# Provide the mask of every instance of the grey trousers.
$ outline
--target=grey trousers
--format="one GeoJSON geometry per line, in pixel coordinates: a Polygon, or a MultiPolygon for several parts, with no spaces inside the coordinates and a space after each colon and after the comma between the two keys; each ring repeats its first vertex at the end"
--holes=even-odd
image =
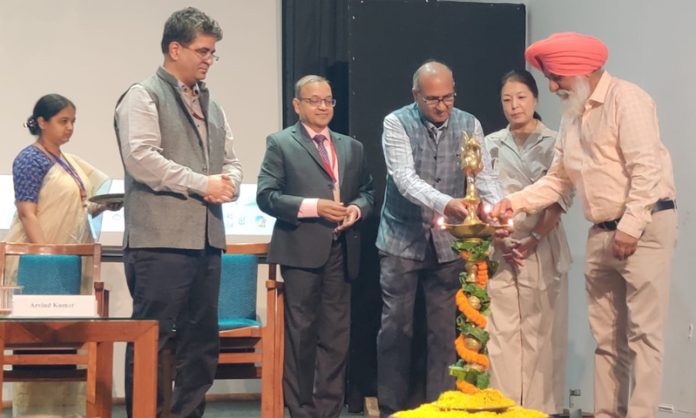
{"type": "Polygon", "coordinates": [[[422,286],[425,301],[427,346],[427,367],[425,387],[427,401],[435,401],[441,392],[454,389],[454,378],[449,375],[448,367],[454,363],[456,356],[454,347],[456,310],[455,295],[460,286],[458,278],[459,273],[464,270],[464,263],[460,260],[439,264],[431,243],[423,261],[411,260],[396,256],[380,253],[381,283],[383,305],[381,327],[377,337],[378,383],[378,396],[380,409],[384,415],[408,408],[409,383],[414,316],[414,306],[418,285],[422,286]]]}

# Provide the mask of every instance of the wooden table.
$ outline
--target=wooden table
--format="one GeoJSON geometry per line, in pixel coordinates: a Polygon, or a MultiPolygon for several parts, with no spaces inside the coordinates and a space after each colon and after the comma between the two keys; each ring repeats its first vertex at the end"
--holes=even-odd
{"type": "MultiPolygon", "coordinates": [[[[92,349],[88,350],[87,358],[86,413],[88,417],[111,418],[112,408],[113,342],[133,342],[134,349],[133,418],[150,418],[156,416],[157,355],[158,333],[158,322],[153,320],[137,320],[113,318],[95,319],[36,319],[2,318],[0,322],[0,371],[4,366],[7,358],[9,364],[14,355],[4,355],[5,349],[22,348],[41,348],[62,347],[92,343],[92,349]]],[[[0,372],[0,406],[2,402],[2,386],[4,379],[4,373],[0,372]]]]}

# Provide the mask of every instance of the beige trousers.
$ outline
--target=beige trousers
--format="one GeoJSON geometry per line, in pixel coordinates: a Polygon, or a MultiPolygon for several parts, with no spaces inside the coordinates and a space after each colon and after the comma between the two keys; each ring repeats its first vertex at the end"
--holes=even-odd
{"type": "Polygon", "coordinates": [[[565,386],[565,361],[567,346],[567,274],[557,275],[542,274],[542,271],[553,271],[552,267],[543,268],[543,264],[554,262],[548,257],[539,257],[539,253],[533,253],[525,261],[524,267],[517,273],[505,262],[501,261],[499,270],[489,282],[488,289],[491,300],[491,314],[487,330],[491,333],[488,347],[491,364],[491,386],[498,389],[522,406],[551,414],[562,412],[565,386]]]}
{"type": "Polygon", "coordinates": [[[625,261],[618,260],[611,255],[614,232],[592,227],[589,232],[587,246],[587,257],[585,273],[590,327],[597,344],[595,352],[594,391],[596,418],[654,418],[660,397],[663,355],[663,331],[668,301],[672,256],[677,236],[677,214],[674,209],[654,213],[652,222],[648,225],[639,241],[636,252],[625,261]]]}

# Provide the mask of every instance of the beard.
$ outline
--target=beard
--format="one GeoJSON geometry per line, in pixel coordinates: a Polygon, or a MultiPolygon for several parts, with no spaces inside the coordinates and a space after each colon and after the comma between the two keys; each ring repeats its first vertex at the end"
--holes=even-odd
{"type": "Polygon", "coordinates": [[[590,84],[588,79],[584,77],[576,76],[573,90],[558,90],[556,93],[561,99],[562,112],[563,116],[573,119],[579,117],[584,111],[585,104],[590,95],[590,84]]]}

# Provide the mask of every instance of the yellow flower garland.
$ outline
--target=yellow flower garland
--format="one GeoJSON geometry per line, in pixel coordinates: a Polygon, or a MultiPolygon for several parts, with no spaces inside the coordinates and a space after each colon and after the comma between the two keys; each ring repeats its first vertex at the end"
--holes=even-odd
{"type": "Polygon", "coordinates": [[[500,391],[493,389],[484,389],[472,394],[465,394],[455,391],[449,391],[442,394],[436,402],[424,404],[414,410],[400,411],[394,415],[398,418],[543,418],[547,415],[537,411],[514,406],[514,401],[505,397],[500,391]]]}

